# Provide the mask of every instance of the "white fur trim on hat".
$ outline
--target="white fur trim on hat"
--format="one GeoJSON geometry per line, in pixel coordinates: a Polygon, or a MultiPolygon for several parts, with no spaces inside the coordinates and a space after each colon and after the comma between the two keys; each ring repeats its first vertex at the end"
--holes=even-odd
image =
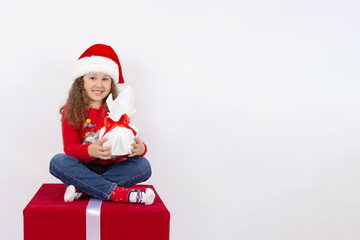
{"type": "Polygon", "coordinates": [[[91,72],[99,72],[107,74],[116,82],[118,81],[119,77],[119,68],[118,66],[115,62],[108,58],[100,56],[93,56],[89,57],[84,57],[80,59],[76,62],[74,67],[73,74],[74,79],[75,79],[84,75],[91,72]]]}

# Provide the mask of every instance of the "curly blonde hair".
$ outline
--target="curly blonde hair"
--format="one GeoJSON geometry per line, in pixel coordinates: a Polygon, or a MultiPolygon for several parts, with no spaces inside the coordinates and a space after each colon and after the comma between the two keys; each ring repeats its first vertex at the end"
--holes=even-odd
{"type": "MultiPolygon", "coordinates": [[[[75,79],[69,91],[69,95],[65,105],[60,108],[60,114],[62,114],[66,106],[65,116],[64,116],[71,126],[77,129],[80,129],[85,121],[89,111],[89,105],[90,99],[88,96],[84,87],[84,83],[83,76],[75,79]]],[[[110,92],[115,100],[118,95],[118,91],[115,83],[113,79],[111,79],[111,85],[110,92]]],[[[106,103],[104,109],[104,115],[107,110],[106,103]]],[[[106,101],[107,97],[102,101],[106,101]]]]}

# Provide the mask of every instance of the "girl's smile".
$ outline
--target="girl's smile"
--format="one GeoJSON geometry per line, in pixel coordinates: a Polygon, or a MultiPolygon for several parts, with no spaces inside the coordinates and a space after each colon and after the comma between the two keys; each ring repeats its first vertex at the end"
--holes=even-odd
{"type": "Polygon", "coordinates": [[[92,91],[96,94],[95,95],[99,96],[104,92],[101,90],[94,90],[92,91]]]}
{"type": "Polygon", "coordinates": [[[110,92],[111,88],[111,84],[112,80],[111,77],[106,74],[100,73],[89,73],[85,75],[84,74],[83,80],[84,78],[84,88],[86,91],[87,95],[90,99],[90,106],[94,108],[98,108],[102,105],[103,101],[103,99],[107,97],[110,92]]]}

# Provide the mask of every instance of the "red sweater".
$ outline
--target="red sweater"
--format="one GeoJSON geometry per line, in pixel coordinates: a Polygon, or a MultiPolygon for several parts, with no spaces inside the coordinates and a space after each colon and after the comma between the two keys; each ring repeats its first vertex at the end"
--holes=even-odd
{"type": "MultiPolygon", "coordinates": [[[[76,158],[80,161],[85,163],[90,161],[94,163],[101,164],[110,164],[116,162],[125,160],[128,156],[120,156],[110,160],[104,160],[96,159],[90,156],[88,152],[88,146],[99,138],[100,129],[104,127],[104,119],[107,113],[104,114],[104,104],[98,109],[90,108],[87,118],[91,120],[90,124],[83,123],[87,125],[84,129],[81,125],[80,129],[77,129],[70,125],[65,116],[66,106],[64,109],[62,117],[62,133],[63,137],[64,149],[65,154],[69,155],[76,158]]],[[[147,151],[147,148],[145,144],[145,152],[140,156],[144,156],[147,151]]]]}

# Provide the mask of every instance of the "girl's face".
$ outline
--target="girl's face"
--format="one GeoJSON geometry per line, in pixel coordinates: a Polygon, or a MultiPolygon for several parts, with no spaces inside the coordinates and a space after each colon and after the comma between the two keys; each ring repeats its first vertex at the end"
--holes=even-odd
{"type": "Polygon", "coordinates": [[[99,108],[102,104],[103,103],[103,99],[107,97],[110,92],[111,88],[111,81],[112,83],[111,77],[106,74],[100,73],[89,73],[83,76],[84,82],[84,87],[86,91],[87,95],[90,99],[90,106],[95,108],[99,108]]]}

